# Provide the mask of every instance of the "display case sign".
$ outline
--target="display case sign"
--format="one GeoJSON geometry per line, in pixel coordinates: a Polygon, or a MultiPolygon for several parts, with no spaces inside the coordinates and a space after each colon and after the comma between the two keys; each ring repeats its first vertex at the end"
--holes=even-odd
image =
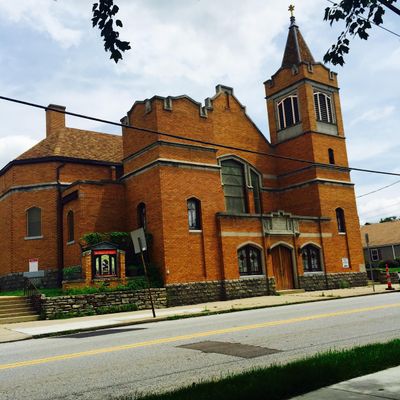
{"type": "Polygon", "coordinates": [[[94,271],[95,276],[116,276],[117,272],[116,270],[117,256],[117,249],[101,249],[93,251],[94,271]]]}

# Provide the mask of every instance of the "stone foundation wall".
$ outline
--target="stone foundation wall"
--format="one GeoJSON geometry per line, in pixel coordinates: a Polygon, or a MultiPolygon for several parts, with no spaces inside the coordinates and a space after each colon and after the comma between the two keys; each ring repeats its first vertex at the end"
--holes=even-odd
{"type": "MultiPolygon", "coordinates": [[[[19,290],[24,288],[24,280],[23,273],[14,273],[6,275],[0,277],[0,291],[10,291],[19,290]]],[[[35,286],[37,282],[40,287],[49,288],[53,288],[58,287],[58,283],[59,273],[57,270],[46,270],[43,278],[35,278],[35,286]]]]}
{"type": "Polygon", "coordinates": [[[227,300],[239,298],[262,296],[270,294],[275,294],[275,283],[273,278],[269,278],[269,291],[268,288],[266,278],[245,278],[247,279],[220,281],[216,281],[198,282],[166,285],[167,296],[168,302],[168,306],[174,306],[201,303],[215,301],[227,300]]]}
{"type": "MultiPolygon", "coordinates": [[[[387,283],[386,272],[379,271],[378,279],[380,283],[385,284],[387,283]]],[[[399,276],[397,273],[393,272],[390,273],[391,283],[399,283],[399,276]]]]}
{"type": "Polygon", "coordinates": [[[367,286],[367,274],[364,272],[360,272],[358,273],[347,273],[327,274],[327,277],[323,274],[308,274],[304,276],[299,276],[299,280],[300,288],[310,291],[331,289],[335,289],[348,287],[367,286]]]}
{"type": "MultiPolygon", "coordinates": [[[[107,292],[101,293],[76,295],[53,297],[46,297],[42,295],[40,302],[40,311],[43,319],[49,319],[60,318],[63,314],[70,317],[74,313],[78,315],[87,315],[106,312],[129,311],[130,304],[132,310],[136,304],[138,310],[146,309],[150,309],[151,305],[147,290],[140,290],[135,292],[125,291],[107,292]]],[[[153,301],[156,308],[165,308],[167,305],[167,297],[165,288],[151,288],[153,301]]]]}

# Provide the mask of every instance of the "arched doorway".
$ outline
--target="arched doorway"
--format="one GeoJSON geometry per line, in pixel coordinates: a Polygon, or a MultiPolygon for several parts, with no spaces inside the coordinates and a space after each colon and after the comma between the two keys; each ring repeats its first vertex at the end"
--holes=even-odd
{"type": "Polygon", "coordinates": [[[294,288],[293,263],[292,260],[292,250],[287,247],[282,245],[279,245],[271,249],[272,263],[275,280],[276,288],[277,290],[292,289],[294,288]]]}

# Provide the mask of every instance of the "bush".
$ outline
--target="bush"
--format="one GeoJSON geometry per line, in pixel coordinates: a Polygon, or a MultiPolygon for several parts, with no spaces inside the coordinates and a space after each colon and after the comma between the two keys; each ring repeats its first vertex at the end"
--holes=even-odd
{"type": "Polygon", "coordinates": [[[398,259],[394,259],[396,260],[385,260],[380,262],[379,264],[379,268],[386,268],[386,264],[388,264],[388,267],[391,268],[398,268],[400,267],[400,263],[398,259]]]}
{"type": "Polygon", "coordinates": [[[72,280],[81,279],[82,275],[82,269],[80,265],[76,266],[73,266],[64,268],[63,271],[63,279],[66,280],[72,280]]]}
{"type": "Polygon", "coordinates": [[[351,285],[350,285],[349,281],[343,280],[342,279],[339,283],[339,288],[342,289],[350,288],[351,285]]]}

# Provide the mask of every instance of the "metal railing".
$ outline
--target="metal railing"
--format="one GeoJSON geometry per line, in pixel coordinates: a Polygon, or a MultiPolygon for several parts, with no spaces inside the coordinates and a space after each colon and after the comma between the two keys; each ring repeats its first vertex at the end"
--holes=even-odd
{"type": "Polygon", "coordinates": [[[24,283],[24,295],[25,297],[40,296],[41,294],[41,292],[40,292],[35,284],[35,279],[29,278],[25,278],[24,283]]]}

